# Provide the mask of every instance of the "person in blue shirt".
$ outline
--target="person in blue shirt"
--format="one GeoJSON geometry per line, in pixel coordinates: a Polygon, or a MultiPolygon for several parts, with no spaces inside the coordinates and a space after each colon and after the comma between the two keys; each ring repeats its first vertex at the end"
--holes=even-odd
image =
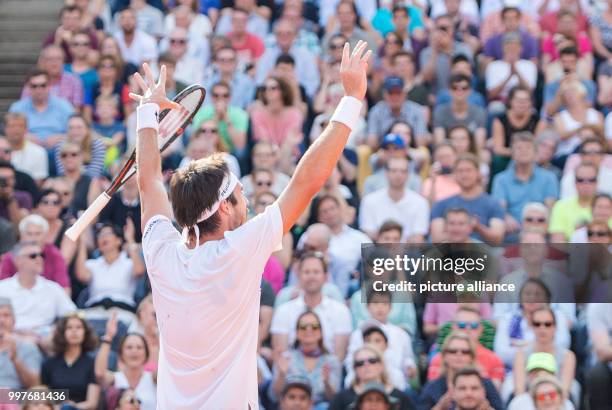
{"type": "Polygon", "coordinates": [[[74,109],[70,103],[64,99],[50,95],[50,87],[48,75],[43,71],[37,70],[28,75],[27,83],[32,95],[15,102],[10,106],[9,111],[21,113],[27,117],[28,128],[28,132],[34,135],[37,139],[36,143],[45,147],[50,150],[58,143],[65,138],[68,119],[74,113],[74,109]]]}
{"type": "Polygon", "coordinates": [[[521,132],[513,135],[512,150],[512,163],[506,170],[498,174],[493,181],[492,196],[499,201],[506,211],[505,220],[505,228],[508,239],[520,230],[520,222],[523,208],[527,203],[534,202],[545,203],[550,209],[559,196],[559,183],[554,173],[536,165],[536,148],[534,136],[529,132],[521,132]]]}
{"type": "Polygon", "coordinates": [[[461,190],[459,194],[435,203],[431,212],[431,219],[430,234],[432,242],[437,243],[447,240],[444,216],[449,209],[466,208],[474,218],[474,230],[471,238],[494,245],[501,243],[504,237],[504,211],[500,203],[484,191],[482,177],[479,169],[480,165],[478,158],[472,154],[463,154],[458,158],[453,171],[454,175],[461,190]]]}

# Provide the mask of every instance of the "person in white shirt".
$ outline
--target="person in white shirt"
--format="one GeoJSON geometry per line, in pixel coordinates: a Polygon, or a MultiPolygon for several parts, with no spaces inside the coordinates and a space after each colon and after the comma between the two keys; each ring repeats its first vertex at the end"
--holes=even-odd
{"type": "Polygon", "coordinates": [[[344,304],[330,298],[323,293],[323,286],[327,280],[327,265],[321,252],[306,252],[300,259],[298,278],[301,292],[296,298],[277,307],[273,317],[270,332],[272,336],[272,345],[274,352],[278,355],[285,351],[294,343],[296,336],[295,329],[298,318],[305,310],[309,309],[313,311],[319,316],[324,337],[323,343],[327,350],[333,353],[341,360],[345,357],[349,336],[352,330],[352,323],[349,310],[344,304]]]}
{"type": "Polygon", "coordinates": [[[6,140],[0,137],[0,148],[10,149],[11,153],[11,162],[16,169],[22,172],[29,174],[35,180],[41,181],[49,176],[48,163],[48,156],[46,150],[39,145],[26,139],[27,129],[27,117],[20,113],[15,112],[5,114],[5,130],[6,140]],[[8,143],[9,147],[4,147],[4,141],[8,143]]]}
{"type": "Polygon", "coordinates": [[[21,242],[14,247],[12,254],[18,271],[14,276],[0,281],[0,296],[10,299],[14,309],[15,319],[15,330],[20,333],[35,336],[38,340],[51,334],[53,322],[58,318],[76,310],[76,307],[59,284],[48,280],[41,276],[43,269],[43,257],[42,248],[35,242],[21,242]]]}
{"type": "Polygon", "coordinates": [[[168,52],[176,61],[176,66],[174,74],[174,79],[185,84],[202,84],[204,79],[203,77],[204,71],[204,61],[191,57],[188,51],[190,47],[189,44],[190,40],[188,36],[188,32],[184,28],[176,27],[169,35],[169,47],[168,52]]]}
{"type": "Polygon", "coordinates": [[[147,62],[156,62],[158,56],[157,43],[153,37],[137,28],[136,12],[129,8],[119,12],[118,23],[119,27],[114,36],[117,42],[123,58],[127,62],[137,65],[147,62]]]}
{"type": "MultiPolygon", "coordinates": [[[[164,15],[161,10],[148,4],[145,0],[130,0],[129,7],[136,13],[137,28],[151,36],[159,38],[163,37],[163,25],[164,15]]],[[[117,28],[117,20],[119,13],[115,14],[115,25],[117,28]]]]}
{"type": "Polygon", "coordinates": [[[390,158],[386,165],[386,171],[388,183],[388,187],[368,194],[363,198],[359,218],[359,227],[372,238],[375,238],[379,228],[387,220],[394,220],[403,225],[402,241],[409,241],[415,243],[422,242],[428,230],[430,213],[429,205],[426,199],[414,192],[405,188],[405,184],[409,173],[409,163],[407,158],[390,158]]]}
{"type": "MultiPolygon", "coordinates": [[[[146,80],[137,73],[135,78],[144,96],[131,94],[132,99],[140,102],[137,112],[137,174],[142,207],[143,249],[150,280],[160,333],[160,349],[158,371],[157,406],[164,409],[258,409],[257,352],[258,318],[262,273],[271,253],[281,244],[283,235],[288,232],[329,177],[342,152],[351,130],[355,125],[366,92],[368,60],[372,53],[366,50],[367,44],[361,41],[351,53],[348,43],[343,51],[341,76],[346,95],[320,138],[306,151],[286,189],[277,200],[262,213],[247,222],[247,202],[237,177],[229,172],[224,161],[211,157],[196,161],[173,175],[170,186],[170,203],[161,172],[161,159],[157,142],[157,116],[160,110],[177,107],[165,96],[166,69],[162,65],[157,85],[148,64],[143,65],[146,80]],[[171,223],[172,215],[183,232],[182,236],[171,223]]],[[[350,315],[346,311],[346,322],[350,330],[350,315]]]]}
{"type": "MultiPolygon", "coordinates": [[[[579,153],[580,159],[579,163],[586,162],[595,164],[598,168],[597,183],[597,192],[612,195],[612,185],[610,182],[612,179],[612,168],[606,166],[604,159],[606,155],[606,148],[603,142],[599,138],[593,137],[583,141],[580,147],[579,153]]],[[[577,195],[576,184],[576,175],[574,169],[565,172],[561,180],[561,186],[560,199],[565,199],[573,197],[577,195]]]]}

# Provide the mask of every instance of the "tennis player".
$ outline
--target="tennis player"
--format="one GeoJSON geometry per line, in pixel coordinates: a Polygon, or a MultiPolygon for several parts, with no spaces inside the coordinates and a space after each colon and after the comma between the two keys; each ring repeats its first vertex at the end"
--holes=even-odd
{"type": "Polygon", "coordinates": [[[350,133],[358,121],[367,86],[366,71],[371,51],[366,51],[367,43],[360,41],[351,53],[348,43],[344,47],[341,68],[341,77],[345,94],[326,128],[301,159],[289,184],[278,200],[262,213],[247,222],[247,202],[240,183],[220,158],[211,157],[195,161],[175,173],[170,184],[170,203],[163,181],[157,139],[157,116],[160,109],[174,107],[165,94],[165,68],[160,69],[160,77],[157,84],[148,66],[144,65],[145,79],[137,74],[136,79],[144,95],[131,94],[132,98],[140,102],[137,112],[137,152],[138,180],[142,209],[144,257],[151,282],[160,335],[160,345],[157,386],[158,409],[180,409],[231,410],[258,409],[258,396],[256,355],[260,286],[264,265],[273,251],[279,249],[283,235],[289,230],[330,175],[340,156],[350,133]],[[174,218],[182,230],[182,236],[170,221],[174,218]]]}

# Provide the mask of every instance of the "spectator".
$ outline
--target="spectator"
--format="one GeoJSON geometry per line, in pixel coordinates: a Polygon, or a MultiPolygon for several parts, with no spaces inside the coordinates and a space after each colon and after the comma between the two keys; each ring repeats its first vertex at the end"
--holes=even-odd
{"type": "Polygon", "coordinates": [[[454,146],[447,142],[436,146],[434,153],[434,162],[431,168],[429,178],[424,181],[421,190],[421,195],[428,199],[430,206],[439,201],[446,199],[460,193],[460,188],[456,181],[452,176],[453,168],[457,158],[457,153],[454,146]]]}
{"type": "Polygon", "coordinates": [[[462,125],[466,126],[474,135],[479,147],[484,147],[486,136],[485,125],[486,127],[486,113],[483,108],[469,104],[468,99],[469,91],[471,86],[469,77],[460,74],[451,76],[449,81],[451,92],[451,102],[447,104],[437,106],[434,111],[433,116],[434,142],[439,143],[447,138],[447,134],[450,129],[455,126],[462,125]]]}
{"type": "Polygon", "coordinates": [[[198,129],[204,122],[211,122],[216,128],[215,134],[221,137],[220,141],[225,148],[223,151],[231,152],[242,158],[246,153],[247,133],[249,117],[246,111],[239,107],[233,105],[232,89],[228,83],[222,82],[218,82],[212,86],[211,92],[212,100],[212,104],[204,106],[195,116],[193,122],[194,129],[198,129]]]}
{"type": "Polygon", "coordinates": [[[212,34],[212,28],[211,18],[205,14],[198,11],[198,2],[191,0],[177,2],[175,7],[168,12],[164,19],[164,32],[168,35],[176,27],[182,27],[186,29],[191,43],[198,40],[203,41],[212,34]]]}
{"type": "MultiPolygon", "coordinates": [[[[377,43],[371,33],[366,31],[359,27],[356,5],[348,1],[340,0],[335,7],[335,15],[332,14],[332,19],[322,20],[322,25],[327,26],[325,31],[326,33],[322,40],[322,44],[327,45],[335,34],[342,34],[348,41],[352,49],[360,40],[368,43],[368,49],[375,53],[377,52],[377,43]]],[[[328,5],[333,5],[333,2],[328,5]]],[[[322,19],[324,14],[321,14],[322,19]]]]}
{"type": "Polygon", "coordinates": [[[14,167],[8,162],[0,161],[0,217],[9,221],[16,225],[28,214],[32,207],[32,199],[29,193],[15,189],[16,179],[16,173],[14,167]]]}
{"type": "Polygon", "coordinates": [[[519,16],[520,20],[516,25],[525,29],[530,35],[536,39],[540,37],[540,28],[537,19],[540,16],[532,16],[531,10],[527,7],[523,7],[516,2],[510,1],[501,2],[487,1],[482,3],[481,13],[483,17],[480,28],[480,38],[484,45],[494,35],[499,34],[503,34],[505,27],[502,17],[502,12],[506,9],[513,9],[522,10],[519,16]]]}
{"type": "Polygon", "coordinates": [[[297,98],[299,97],[294,95],[288,83],[283,79],[276,77],[271,77],[266,79],[260,99],[251,108],[250,113],[252,126],[253,138],[257,141],[266,140],[277,144],[281,146],[290,135],[296,136],[300,134],[304,120],[302,112],[297,107],[297,98]]]}
{"type": "Polygon", "coordinates": [[[83,172],[83,154],[79,145],[73,142],[64,142],[59,148],[59,153],[60,159],[64,173],[64,179],[68,184],[69,192],[73,193],[69,212],[76,214],[79,211],[87,209],[88,205],[96,198],[99,193],[99,185],[95,179],[83,172]]]}
{"type": "Polygon", "coordinates": [[[562,410],[567,407],[567,402],[564,403],[560,384],[555,378],[540,378],[533,381],[533,386],[530,390],[531,399],[536,403],[536,410],[548,409],[557,409],[562,410]]]}
{"type": "Polygon", "coordinates": [[[300,377],[290,377],[285,380],[284,388],[281,393],[280,402],[280,410],[308,410],[312,409],[313,402],[312,401],[312,388],[306,378],[300,377]]]}
{"type": "MultiPolygon", "coordinates": [[[[486,102],[485,98],[476,88],[481,89],[482,85],[478,79],[478,75],[474,73],[471,60],[463,54],[456,54],[451,61],[450,76],[459,75],[464,75],[471,79],[471,88],[468,95],[467,100],[469,104],[481,107],[486,109],[486,102]]],[[[436,97],[435,106],[451,103],[452,101],[452,96],[448,88],[438,90],[435,96],[436,97]]]]}
{"type": "Polygon", "coordinates": [[[15,333],[15,315],[11,300],[5,297],[0,297],[0,350],[7,353],[0,356],[0,383],[4,388],[19,389],[28,388],[40,384],[40,370],[42,362],[42,356],[36,345],[15,333]]]}
{"type": "Polygon", "coordinates": [[[557,177],[557,179],[561,179],[563,171],[551,162],[554,156],[559,138],[558,132],[551,128],[547,128],[537,134],[536,142],[537,148],[537,157],[536,161],[537,165],[554,173],[557,177]]]}
{"type": "MultiPolygon", "coordinates": [[[[41,215],[31,214],[22,219],[19,224],[20,242],[33,242],[42,248],[43,258],[43,270],[41,276],[46,279],[54,282],[61,286],[66,292],[69,297],[71,296],[71,287],[66,264],[60,251],[54,244],[46,242],[46,236],[49,230],[49,224],[41,215]]],[[[13,254],[9,253],[2,260],[2,264],[0,270],[0,279],[6,279],[11,277],[17,273],[13,254]]]]}
{"type": "Polygon", "coordinates": [[[107,168],[111,165],[118,159],[122,152],[125,152],[127,147],[126,134],[127,130],[123,122],[117,120],[119,113],[119,105],[117,99],[111,96],[100,95],[95,102],[95,109],[97,121],[92,124],[92,128],[94,133],[98,134],[100,138],[92,140],[94,144],[98,141],[102,142],[106,148],[106,154],[104,164],[107,168]]]}
{"type": "MultiPolygon", "coordinates": [[[[230,39],[232,47],[236,50],[238,59],[242,66],[250,64],[255,65],[265,51],[265,46],[262,39],[263,37],[249,30],[248,19],[249,21],[249,12],[242,8],[235,8],[231,10],[231,31],[227,33],[227,37],[230,39]]],[[[218,35],[220,26],[216,26],[218,35]]]]}
{"type": "Polygon", "coordinates": [[[44,239],[45,246],[52,245],[60,251],[65,263],[71,261],[75,245],[71,240],[63,235],[68,228],[70,223],[67,219],[61,217],[62,209],[62,198],[60,193],[51,189],[43,189],[37,202],[35,209],[36,214],[40,215],[47,223],[49,228],[44,239]]]}
{"type": "Polygon", "coordinates": [[[138,67],[134,64],[124,59],[122,53],[119,41],[115,37],[107,36],[102,40],[100,49],[102,57],[109,56],[113,58],[116,64],[117,80],[122,84],[127,83],[130,76],[138,71],[138,67]]]}
{"type": "Polygon", "coordinates": [[[503,209],[495,199],[483,191],[479,169],[479,163],[476,157],[466,153],[458,159],[455,165],[454,172],[455,177],[461,189],[460,193],[437,203],[432,207],[430,233],[432,241],[441,242],[445,240],[444,229],[444,215],[448,209],[460,207],[467,209],[477,220],[474,226],[474,239],[494,244],[501,243],[505,231],[503,209]]]}
{"type": "Polygon", "coordinates": [[[134,228],[134,239],[135,243],[140,243],[142,238],[141,224],[140,203],[136,178],[130,178],[125,183],[119,191],[119,192],[112,196],[110,201],[100,213],[99,222],[112,225],[118,227],[123,231],[127,231],[128,219],[132,221],[134,228]]]}
{"type": "MultiPolygon", "coordinates": [[[[29,173],[19,170],[13,162],[13,159],[11,145],[7,138],[0,135],[0,163],[4,162],[9,163],[15,167],[15,189],[29,193],[32,198],[35,198],[39,196],[39,189],[37,183],[30,175],[29,173]]],[[[48,157],[46,151],[41,148],[40,154],[44,156],[45,160],[45,166],[48,157]]],[[[30,165],[28,159],[26,169],[31,168],[35,168],[30,165]]],[[[36,159],[38,155],[34,155],[30,158],[36,159]]],[[[9,113],[7,116],[15,115],[15,113],[9,113]]],[[[42,183],[42,179],[38,182],[42,183]]],[[[9,131],[10,134],[13,131],[9,131]]]]}
{"type": "Polygon", "coordinates": [[[222,157],[227,164],[229,168],[236,176],[240,176],[240,169],[238,161],[232,154],[228,153],[225,145],[218,134],[219,130],[214,119],[211,119],[202,123],[200,128],[196,130],[192,136],[184,156],[179,165],[179,168],[187,167],[191,161],[193,161],[208,157],[214,154],[222,157]]]}
{"type": "MultiPolygon", "coordinates": [[[[121,78],[121,72],[124,68],[116,57],[108,54],[103,54],[97,64],[97,73],[99,81],[93,87],[91,96],[87,100],[87,105],[84,109],[84,113],[88,118],[92,118],[99,120],[97,113],[94,109],[96,101],[101,97],[112,98],[116,101],[118,111],[116,115],[116,120],[120,120],[124,119],[125,109],[122,99],[123,86],[121,78]]],[[[112,37],[110,41],[105,41],[111,44],[115,44],[115,40],[112,37]]]]}
{"type": "Polygon", "coordinates": [[[502,8],[500,16],[495,16],[500,19],[499,24],[494,27],[488,25],[489,18],[485,18],[480,30],[480,37],[484,47],[485,64],[487,65],[495,60],[501,60],[503,57],[503,41],[506,35],[512,33],[518,34],[520,46],[520,60],[528,60],[537,63],[539,51],[539,46],[537,38],[531,30],[534,27],[524,23],[530,20],[529,16],[521,12],[520,8],[507,4],[502,8]],[[496,33],[491,32],[489,37],[489,30],[496,30],[496,33]]]}
{"type": "Polygon", "coordinates": [[[274,29],[274,33],[276,40],[275,44],[271,47],[266,47],[265,51],[257,65],[257,70],[256,79],[259,84],[263,84],[267,76],[271,74],[273,69],[280,55],[289,54],[295,60],[296,78],[299,83],[304,86],[307,95],[311,100],[319,87],[320,81],[319,73],[316,56],[303,46],[297,44],[298,27],[292,25],[291,21],[281,19],[276,22],[274,29]]]}
{"type": "MultiPolygon", "coordinates": [[[[103,142],[93,133],[87,120],[82,115],[74,114],[69,119],[67,125],[66,141],[79,146],[82,159],[85,167],[84,173],[94,178],[99,177],[103,170],[106,152],[106,148],[103,142]]],[[[65,154],[62,150],[63,145],[58,145],[55,149],[55,164],[58,175],[65,175],[66,171],[64,167],[65,154]]]]}
{"type": "Polygon", "coordinates": [[[445,231],[447,236],[448,242],[452,244],[461,243],[477,243],[472,237],[474,219],[465,208],[459,208],[455,209],[449,209],[445,215],[445,231]]]}
{"type": "MultiPolygon", "coordinates": [[[[74,34],[81,30],[82,12],[78,7],[67,5],[60,10],[60,26],[46,38],[42,46],[45,47],[53,44],[54,45],[59,46],[63,49],[65,56],[65,63],[71,63],[73,57],[71,53],[70,45],[73,38],[74,34]]],[[[93,31],[88,28],[87,32],[93,49],[98,49],[98,39],[93,31]]]]}
{"type": "Polygon", "coordinates": [[[420,64],[422,77],[429,87],[431,92],[435,94],[442,89],[448,88],[449,84],[450,72],[452,58],[459,54],[463,54],[472,62],[472,53],[470,47],[466,44],[454,40],[455,33],[451,18],[446,15],[440,15],[434,19],[435,25],[430,37],[430,46],[424,49],[420,55],[420,64]]]}
{"type": "Polygon", "coordinates": [[[466,0],[445,0],[444,4],[446,11],[446,15],[451,18],[454,28],[454,39],[459,42],[462,42],[470,46],[473,53],[479,52],[481,44],[478,38],[478,18],[473,20],[473,17],[466,14],[465,9],[462,10],[460,6],[467,4],[466,0]]]}
{"type": "MultiPolygon", "coordinates": [[[[272,170],[275,174],[273,179],[274,183],[270,188],[270,191],[276,195],[279,196],[289,182],[289,177],[278,170],[280,158],[280,153],[277,145],[269,141],[260,141],[255,144],[251,152],[251,157],[254,170],[262,168],[272,170]]],[[[246,175],[240,179],[246,196],[250,196],[252,194],[254,181],[251,175],[246,175]]]]}
{"type": "MultiPolygon", "coordinates": [[[[477,365],[481,372],[481,376],[491,380],[495,387],[499,389],[505,376],[505,371],[503,362],[493,351],[488,349],[481,344],[480,341],[484,328],[481,316],[482,305],[476,309],[468,305],[460,305],[457,310],[452,321],[451,332],[462,332],[468,335],[472,343],[475,347],[476,361],[477,365]]],[[[432,380],[436,379],[440,376],[442,369],[442,365],[443,351],[435,354],[429,364],[427,375],[427,380],[432,380]]],[[[490,306],[488,311],[490,314],[490,306]]]]}
{"type": "Polygon", "coordinates": [[[66,132],[66,125],[69,117],[75,110],[67,100],[51,95],[49,75],[42,71],[34,70],[28,77],[27,86],[32,95],[22,99],[12,104],[9,110],[11,112],[20,113],[27,118],[28,132],[33,135],[29,138],[48,149],[52,149],[55,145],[63,139],[66,132]]]}
{"type": "Polygon", "coordinates": [[[608,388],[612,382],[612,373],[610,367],[612,360],[612,304],[608,303],[599,304],[595,303],[589,305],[587,309],[587,324],[589,333],[589,337],[593,345],[592,354],[595,364],[587,374],[586,385],[589,395],[589,404],[591,409],[604,409],[612,400],[612,391],[608,388]]]}
{"type": "Polygon", "coordinates": [[[142,335],[135,333],[128,333],[121,341],[119,345],[118,357],[121,364],[118,371],[114,372],[108,369],[108,363],[111,345],[117,331],[117,315],[115,311],[107,322],[105,334],[101,339],[101,345],[95,360],[95,378],[103,389],[113,386],[120,389],[133,388],[135,395],[141,401],[143,410],[156,410],[156,391],[157,369],[151,372],[144,370],[144,365],[148,361],[150,352],[145,339],[142,335]]]}
{"type": "Polygon", "coordinates": [[[86,30],[80,30],[73,35],[70,44],[70,50],[73,57],[72,63],[64,65],[64,69],[65,73],[69,73],[80,76],[83,92],[81,99],[85,104],[90,99],[93,92],[93,89],[99,80],[94,64],[92,64],[92,56],[95,52],[97,58],[97,54],[92,48],[90,37],[86,30]]]}
{"type": "Polygon", "coordinates": [[[578,225],[592,218],[591,207],[593,199],[596,193],[596,188],[598,169],[593,163],[582,163],[576,168],[575,175],[576,187],[577,195],[558,201],[552,209],[549,230],[551,237],[551,241],[560,243],[567,242],[578,225]]]}
{"type": "MultiPolygon", "coordinates": [[[[453,398],[453,389],[449,389],[449,386],[454,386],[455,375],[465,367],[476,365],[476,351],[473,343],[471,339],[467,334],[458,332],[452,332],[445,340],[441,349],[441,360],[443,367],[440,377],[428,382],[423,388],[419,397],[418,409],[427,409],[438,410],[447,409],[452,404],[453,398]]],[[[486,393],[486,399],[492,408],[496,410],[503,410],[503,405],[495,387],[490,379],[483,378],[482,382],[486,393]]]]}
{"type": "Polygon", "coordinates": [[[558,181],[553,173],[537,166],[535,162],[536,158],[536,147],[533,135],[527,132],[513,134],[512,151],[512,163],[509,168],[496,176],[493,182],[492,196],[499,201],[506,212],[505,219],[505,231],[508,236],[520,231],[520,222],[523,208],[529,202],[541,202],[551,209],[559,195],[558,181]]]}
{"type": "Polygon", "coordinates": [[[450,129],[448,132],[448,138],[451,145],[455,148],[458,158],[466,154],[471,154],[475,156],[479,163],[479,170],[482,176],[482,182],[483,186],[488,186],[490,171],[489,162],[491,162],[489,151],[483,149],[481,150],[477,143],[473,133],[465,126],[460,125],[450,129]]]}
{"type": "Polygon", "coordinates": [[[390,410],[397,404],[397,400],[389,395],[385,389],[385,386],[380,383],[375,382],[371,383],[367,383],[363,388],[363,389],[350,408],[354,408],[360,410],[366,410],[372,408],[374,405],[377,409],[390,410]]]}
{"type": "Polygon", "coordinates": [[[168,52],[173,58],[176,61],[174,75],[172,76],[174,80],[186,84],[201,84],[203,81],[204,67],[204,62],[200,59],[191,56],[188,52],[190,47],[189,43],[190,41],[187,30],[183,28],[177,27],[172,30],[169,35],[169,48],[168,52]]]}
{"type": "Polygon", "coordinates": [[[14,276],[0,281],[0,295],[11,299],[15,312],[15,330],[38,338],[48,336],[55,319],[75,310],[75,306],[61,286],[54,282],[48,280],[41,276],[44,267],[42,249],[36,242],[21,242],[14,247],[12,252],[17,271],[14,276]]]}
{"type": "Polygon", "coordinates": [[[429,96],[427,88],[421,84],[417,76],[418,72],[417,72],[414,54],[404,51],[399,51],[391,56],[391,69],[392,75],[399,77],[404,81],[404,89],[407,94],[407,98],[412,101],[423,106],[427,114],[427,118],[429,118],[430,113],[428,105],[429,105],[429,96]]]}
{"type": "MultiPolygon", "coordinates": [[[[0,142],[2,148],[9,151],[10,157],[10,161],[17,170],[30,175],[30,177],[40,181],[48,177],[48,155],[44,148],[26,138],[28,126],[27,121],[27,117],[20,113],[14,112],[5,114],[4,131],[6,135],[7,146],[0,142]]],[[[3,141],[5,139],[0,137],[3,141]]]]}
{"type": "MultiPolygon", "coordinates": [[[[612,198],[607,194],[597,194],[592,201],[592,219],[591,223],[595,223],[608,225],[612,219],[612,198]]],[[[571,237],[571,243],[588,243],[590,237],[601,235],[599,231],[593,230],[591,231],[591,235],[589,235],[588,225],[577,228],[571,237]]]]}
{"type": "MultiPolygon", "coordinates": [[[[506,314],[499,320],[495,336],[494,349],[507,366],[511,366],[517,351],[531,345],[536,338],[533,312],[543,307],[548,307],[551,301],[551,292],[540,279],[528,278],[520,288],[519,299],[519,311],[506,314]]],[[[568,327],[568,321],[559,311],[555,311],[556,332],[554,334],[554,345],[564,349],[569,348],[570,338],[568,327]]]]}
{"type": "Polygon", "coordinates": [[[117,399],[117,406],[113,409],[118,410],[140,410],[142,402],[136,395],[135,391],[129,387],[125,389],[121,389],[117,399]]]}
{"type": "Polygon", "coordinates": [[[455,410],[483,409],[492,408],[486,396],[486,391],[484,381],[478,370],[474,368],[465,368],[457,371],[453,379],[452,398],[455,410]]]}
{"type": "Polygon", "coordinates": [[[157,324],[155,307],[153,303],[152,295],[150,293],[142,299],[138,305],[137,312],[137,321],[132,323],[132,324],[128,329],[128,333],[132,332],[143,335],[149,350],[149,359],[143,368],[148,371],[152,371],[157,368],[159,353],[159,330],[157,324]]]}
{"type": "Polygon", "coordinates": [[[535,89],[538,76],[538,72],[536,64],[532,61],[527,59],[523,59],[521,54],[522,46],[520,33],[511,32],[504,34],[502,41],[502,58],[491,62],[487,65],[485,77],[488,99],[491,101],[497,100],[506,101],[510,91],[516,86],[521,86],[526,89],[530,93],[535,89]]]}
{"type": "Polygon", "coordinates": [[[308,309],[312,310],[320,316],[323,334],[323,342],[326,349],[342,360],[345,356],[351,327],[350,314],[345,305],[329,298],[322,291],[323,285],[327,279],[327,266],[323,258],[323,254],[319,252],[306,252],[300,259],[298,276],[302,293],[299,297],[281,305],[275,311],[271,325],[272,345],[277,355],[285,351],[296,340],[295,326],[301,313],[308,309]]]}
{"type": "Polygon", "coordinates": [[[382,138],[395,122],[407,122],[412,128],[414,137],[417,141],[417,145],[425,145],[428,140],[428,135],[425,121],[424,120],[424,111],[423,107],[407,99],[404,82],[401,78],[392,76],[385,79],[383,86],[383,99],[372,107],[368,116],[368,144],[374,149],[380,146],[382,138]]]}
{"type": "Polygon", "coordinates": [[[168,98],[174,98],[189,85],[181,81],[177,81],[174,74],[176,69],[177,61],[170,53],[167,52],[160,55],[158,61],[158,65],[165,65],[167,74],[166,79],[166,85],[165,89],[168,96],[168,98]]]}
{"type": "MultiPolygon", "coordinates": [[[[606,148],[604,143],[601,139],[595,138],[589,138],[584,140],[580,146],[579,153],[580,162],[587,162],[592,163],[598,168],[597,181],[597,191],[600,193],[612,194],[612,186],[606,181],[610,181],[612,177],[612,169],[603,162],[606,152],[606,148]]],[[[565,173],[561,181],[561,199],[566,199],[576,195],[576,178],[575,169],[565,173]]]]}
{"type": "Polygon", "coordinates": [[[388,188],[383,188],[367,195],[363,198],[359,220],[359,224],[362,230],[372,238],[374,238],[381,225],[388,219],[399,220],[403,227],[403,234],[402,241],[409,241],[415,243],[422,242],[427,232],[427,226],[429,218],[429,206],[425,198],[405,187],[409,172],[408,167],[409,163],[406,158],[396,157],[389,159],[386,165],[386,171],[388,183],[388,188]]]}
{"type": "Polygon", "coordinates": [[[363,393],[369,383],[378,383],[382,385],[382,390],[399,402],[399,410],[411,410],[415,408],[410,398],[404,393],[393,387],[388,378],[382,353],[372,346],[366,345],[355,351],[353,355],[353,366],[355,377],[350,387],[339,392],[330,404],[329,410],[336,410],[347,409],[351,403],[355,402],[359,395],[363,393]]]}
{"type": "Polygon", "coordinates": [[[213,68],[212,73],[205,80],[204,84],[207,89],[212,89],[213,85],[220,82],[223,82],[229,85],[232,91],[229,105],[244,109],[252,102],[255,95],[255,84],[249,76],[237,70],[237,51],[230,47],[222,47],[214,53],[213,68]]]}
{"type": "MultiPolygon", "coordinates": [[[[157,8],[150,5],[144,0],[129,0],[129,6],[134,12],[136,19],[136,28],[154,38],[158,39],[163,36],[163,13],[157,8]]],[[[120,13],[115,13],[115,20],[120,19],[120,13]]],[[[117,26],[117,20],[114,25],[117,26]]]]}
{"type": "MultiPolygon", "coordinates": [[[[487,303],[426,303],[423,315],[423,331],[425,335],[431,338],[436,336],[441,326],[448,322],[452,322],[458,311],[463,307],[467,307],[468,309],[477,310],[483,319],[491,319],[491,305],[487,303]]],[[[455,212],[460,213],[461,211],[455,212]]]]}
{"type": "Polygon", "coordinates": [[[101,256],[95,259],[87,259],[86,248],[86,243],[81,241],[77,258],[76,275],[80,281],[89,285],[89,298],[85,303],[85,307],[95,307],[99,306],[108,309],[113,306],[133,312],[137,311],[134,296],[136,288],[136,280],[145,273],[145,266],[140,254],[140,247],[135,241],[135,228],[132,219],[127,219],[123,236],[118,228],[112,225],[103,225],[97,232],[97,246],[100,252],[101,256]],[[122,247],[125,239],[125,252],[122,252],[122,247]]]}
{"type": "MultiPolygon", "coordinates": [[[[403,39],[396,33],[392,31],[385,34],[383,45],[380,50],[373,63],[372,83],[368,90],[369,94],[375,98],[379,98],[380,89],[385,78],[392,75],[396,75],[395,70],[396,67],[393,63],[396,54],[401,51],[404,53],[403,48],[403,39]]],[[[411,59],[410,63],[412,66],[412,77],[414,77],[414,65],[411,59]]],[[[413,85],[413,78],[409,78],[411,85],[413,85]]],[[[409,76],[410,72],[406,74],[409,76]]]]}
{"type": "Polygon", "coordinates": [[[156,42],[154,38],[137,27],[137,12],[131,8],[126,8],[118,13],[118,28],[114,36],[118,44],[123,60],[138,66],[145,62],[155,63],[158,56],[156,42]]]}
{"type": "MultiPolygon", "coordinates": [[[[399,2],[394,4],[391,10],[392,14],[390,17],[391,21],[390,29],[393,30],[403,39],[404,47],[416,48],[410,43],[423,43],[426,39],[426,33],[423,15],[423,11],[418,4],[412,5],[399,2]]],[[[386,14],[386,10],[381,5],[377,14],[372,22],[376,29],[376,17],[386,14]]]]}
{"type": "Polygon", "coordinates": [[[307,378],[312,390],[311,398],[315,406],[328,402],[332,399],[339,389],[341,380],[341,365],[335,356],[328,353],[323,344],[323,337],[321,323],[317,314],[308,309],[298,317],[296,325],[296,339],[292,349],[281,354],[275,361],[275,366],[273,372],[273,380],[269,390],[269,395],[274,398],[281,397],[287,378],[299,376],[307,378]]]}
{"type": "Polygon", "coordinates": [[[233,12],[239,8],[242,10],[242,14],[246,14],[245,25],[247,31],[257,36],[261,39],[265,38],[269,31],[269,10],[266,12],[262,12],[256,2],[252,0],[245,0],[247,1],[242,1],[232,9],[224,11],[217,22],[215,30],[215,34],[229,37],[232,29],[233,17],[233,12]]]}
{"type": "MultiPolygon", "coordinates": [[[[556,368],[552,373],[561,380],[562,392],[561,390],[562,401],[569,399],[576,374],[576,358],[574,353],[570,349],[560,347],[555,345],[556,321],[556,317],[554,311],[549,307],[543,307],[532,312],[532,323],[535,339],[531,345],[528,345],[516,352],[513,365],[514,395],[517,396],[526,391],[527,381],[528,364],[531,360],[531,356],[538,353],[547,353],[552,355],[555,360],[556,368]]],[[[579,397],[573,397],[574,400],[579,401],[579,397]]]]}
{"type": "Polygon", "coordinates": [[[94,358],[88,354],[97,348],[98,341],[94,330],[84,318],[75,313],[61,318],[57,324],[53,336],[53,346],[54,356],[47,358],[42,366],[41,377],[42,383],[53,389],[68,389],[67,399],[63,404],[76,408],[97,408],[100,395],[100,387],[96,383],[94,371],[94,358]]]}

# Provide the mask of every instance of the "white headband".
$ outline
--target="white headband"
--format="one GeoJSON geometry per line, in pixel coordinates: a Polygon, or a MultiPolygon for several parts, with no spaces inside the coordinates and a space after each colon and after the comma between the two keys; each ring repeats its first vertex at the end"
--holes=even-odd
{"type": "Polygon", "coordinates": [[[204,210],[194,225],[184,227],[182,232],[183,242],[188,243],[188,236],[190,228],[194,228],[196,236],[196,240],[199,239],[199,229],[197,224],[206,220],[216,213],[220,206],[222,201],[226,200],[234,190],[239,181],[237,177],[230,171],[224,178],[219,188],[218,195],[218,200],[208,208],[204,210]]]}

